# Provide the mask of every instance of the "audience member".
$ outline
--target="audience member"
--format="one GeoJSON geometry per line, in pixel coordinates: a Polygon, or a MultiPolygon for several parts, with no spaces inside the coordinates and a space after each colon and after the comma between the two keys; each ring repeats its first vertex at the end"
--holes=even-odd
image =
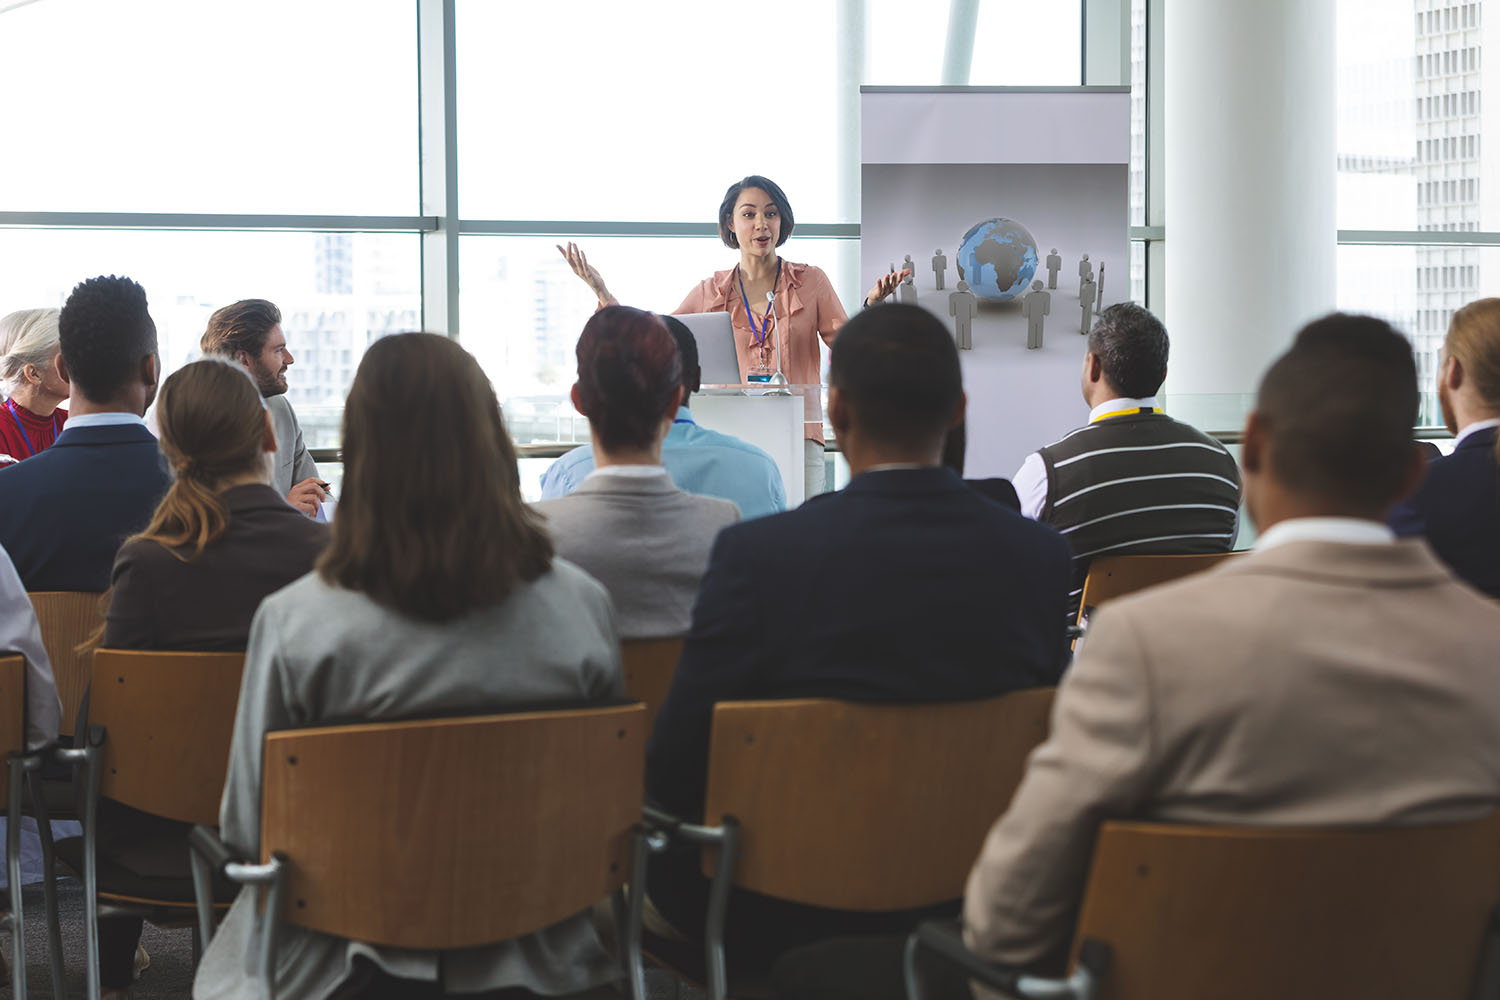
{"type": "Polygon", "coordinates": [[[271,413],[277,446],[273,459],[271,487],[309,517],[317,517],[327,494],[317,469],[304,444],[302,430],[286,394],[288,387],[285,371],[294,361],[281,326],[281,313],[275,304],[263,299],[247,299],[223,307],[211,315],[199,346],[204,354],[222,356],[243,365],[255,379],[271,413]]]}
{"type": "Polygon", "coordinates": [[[0,655],[21,654],[25,660],[25,736],[27,749],[38,749],[56,740],[59,732],[61,708],[51,663],[43,643],[34,609],[8,555],[0,548],[0,655]]]}
{"type": "Polygon", "coordinates": [[[1389,522],[1399,536],[1424,535],[1437,555],[1460,577],[1492,597],[1500,598],[1500,479],[1500,467],[1497,463],[1497,436],[1500,425],[1500,298],[1487,298],[1470,303],[1453,314],[1444,344],[1438,382],[1438,396],[1444,422],[1456,438],[1452,454],[1432,459],[1417,491],[1393,511],[1389,522]]]}
{"type": "MultiPolygon", "coordinates": [[[[735,502],[744,520],[786,510],[786,497],[782,478],[773,458],[762,449],[738,438],[697,425],[689,408],[689,397],[700,390],[701,372],[696,341],[690,329],[674,316],[661,315],[676,342],[681,357],[683,396],[662,447],[662,464],[680,490],[735,502]]],[[[562,497],[578,488],[594,467],[594,450],[589,444],[571,450],[551,464],[542,478],[542,499],[562,497]]]]}
{"type": "MultiPolygon", "coordinates": [[[[1012,482],[999,476],[982,479],[964,479],[966,485],[992,500],[1012,510],[1020,511],[1020,502],[1012,482]]],[[[940,463],[962,477],[965,471],[967,438],[966,423],[961,423],[949,431],[944,441],[940,463]]]]}
{"type": "Polygon", "coordinates": [[[1049,739],[1033,756],[1010,810],[995,825],[970,878],[964,907],[968,940],[982,955],[1011,964],[1031,963],[1066,946],[1098,825],[1111,817],[1269,825],[1373,825],[1457,821],[1485,814],[1500,801],[1500,685],[1495,684],[1495,650],[1500,648],[1500,611],[1455,577],[1420,539],[1397,542],[1384,522],[1392,506],[1415,486],[1424,466],[1410,439],[1418,404],[1414,361],[1406,340],[1378,319],[1337,314],[1310,324],[1264,377],[1243,441],[1248,510],[1261,533],[1252,555],[1209,572],[1105,606],[1060,692],[1049,739]]]}
{"type": "Polygon", "coordinates": [[[1027,457],[1013,480],[1024,515],[1056,526],[1071,541],[1075,573],[1068,610],[1070,621],[1077,613],[1083,584],[1092,559],[1099,554],[1184,554],[1228,551],[1237,533],[1240,481],[1234,460],[1220,443],[1194,428],[1164,415],[1155,397],[1166,376],[1170,340],[1163,325],[1148,310],[1128,301],[1104,309],[1090,333],[1082,374],[1082,393],[1091,409],[1089,423],[1027,457]]]}
{"type": "Polygon", "coordinates": [[[0,469],[0,543],[9,553],[24,584],[29,591],[104,591],[115,556],[123,537],[143,528],[168,485],[168,475],[155,440],[141,418],[155,395],[159,373],[156,332],[142,287],[126,277],[91,278],[74,288],[60,313],[58,375],[71,384],[71,415],[54,446],[26,461],[0,469]]]}
{"type": "MultiPolygon", "coordinates": [[[[1271,826],[1393,825],[1477,819],[1500,803],[1500,687],[1494,681],[1500,610],[1453,576],[1420,539],[1397,541],[1384,519],[1422,474],[1423,460],[1410,439],[1419,404],[1412,353],[1407,341],[1379,319],[1336,314],[1311,323],[1265,375],[1244,435],[1243,464],[1248,512],[1261,533],[1251,554],[1201,574],[1108,603],[1058,693],[1049,739],[1033,753],[1015,798],[991,831],[968,881],[964,906],[966,937],[973,950],[999,963],[1058,971],[1067,949],[1099,826],[1110,819],[1271,826]]],[[[833,995],[818,987],[837,980],[841,996],[900,998],[901,939],[831,941],[789,955],[777,969],[779,995],[808,999],[833,995]]],[[[934,995],[970,1000],[964,981],[936,977],[934,995]]]]}
{"type": "Polygon", "coordinates": [[[328,527],[298,516],[268,484],[271,456],[277,445],[265,403],[241,367],[214,357],[188,364],[165,381],[156,409],[161,448],[176,478],[147,529],[122,545],[115,563],[103,645],[111,648],[225,650],[244,649],[254,612],[264,597],[309,572],[328,539],[328,527]]]}
{"type": "MultiPolygon", "coordinates": [[[[501,711],[511,706],[568,705],[622,695],[621,659],[606,590],[575,566],[555,557],[540,518],[521,499],[516,457],[492,388],[475,360],[445,336],[401,333],[374,341],[359,366],[344,412],[344,489],[330,544],[313,573],[264,600],[252,625],[221,816],[221,836],[245,857],[260,858],[261,749],[267,731],[337,720],[348,722],[501,711]]],[[[280,996],[404,996],[420,980],[454,993],[516,988],[556,996],[590,989],[615,977],[617,972],[585,912],[522,939],[455,952],[399,950],[283,927],[275,987],[280,996]]],[[[241,894],[199,964],[195,997],[259,996],[254,967],[256,894],[252,887],[241,894]]]]}
{"type": "Polygon", "coordinates": [[[729,501],[689,494],[676,486],[661,463],[662,446],[684,394],[678,349],[659,316],[616,304],[597,311],[585,326],[577,346],[578,380],[572,390],[572,403],[589,421],[595,467],[571,495],[539,503],[534,508],[545,516],[558,554],[574,562],[603,583],[613,599],[617,629],[624,638],[682,635],[687,631],[693,603],[718,530],[741,519],[737,507],[729,501]]]}
{"type": "Polygon", "coordinates": [[[0,452],[18,462],[52,446],[68,418],[68,411],[60,406],[70,395],[69,383],[58,371],[58,309],[33,309],[14,312],[0,318],[0,380],[8,397],[0,424],[0,452]]]}
{"type": "MultiPolygon", "coordinates": [[[[682,658],[647,750],[648,797],[672,813],[696,821],[702,815],[713,704],[742,699],[830,697],[882,702],[932,702],[982,698],[1057,682],[1066,659],[1062,614],[1069,580],[1069,549],[1057,533],[981,497],[939,462],[945,434],[963,419],[965,404],[959,359],[952,338],[933,315],[915,306],[893,305],[860,313],[844,326],[832,350],[828,414],[853,476],[846,490],[813,498],[796,510],[725,528],[714,545],[682,658]]],[[[906,928],[919,914],[858,914],[816,909],[737,891],[728,909],[727,946],[735,968],[764,970],[781,950],[842,931],[906,928]]],[[[696,850],[654,856],[648,884],[654,906],[678,931],[702,927],[707,893],[696,850]]]]}
{"type": "MultiPolygon", "coordinates": [[[[176,477],[146,530],[125,542],[116,559],[102,645],[109,648],[164,650],[244,650],[252,618],[263,598],[309,572],[328,539],[328,528],[299,514],[268,486],[270,454],[275,452],[275,435],[256,384],[241,367],[216,357],[186,365],[165,380],[155,409],[161,447],[176,477]]],[[[99,804],[98,856],[147,878],[189,878],[190,873],[185,845],[189,825],[148,814],[103,799],[99,804]]],[[[100,917],[100,978],[107,994],[129,988],[143,921],[129,917],[100,917]]]]}

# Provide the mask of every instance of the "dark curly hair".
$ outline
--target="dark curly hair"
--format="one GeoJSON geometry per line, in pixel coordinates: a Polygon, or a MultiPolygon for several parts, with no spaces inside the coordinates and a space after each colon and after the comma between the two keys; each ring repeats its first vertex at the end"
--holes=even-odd
{"type": "Polygon", "coordinates": [[[1112,387],[1124,397],[1143,398],[1155,395],[1165,380],[1169,351],[1169,339],[1164,326],[1152,313],[1134,302],[1122,302],[1111,306],[1101,312],[1088,337],[1088,349],[1099,361],[1104,377],[1112,387]]]}
{"type": "Polygon", "coordinates": [[[157,329],[149,313],[146,295],[141,285],[129,278],[111,275],[92,278],[77,284],[66,301],[59,316],[59,338],[61,353],[73,389],[91,401],[104,402],[112,400],[138,376],[141,360],[157,352],[157,329]]]}
{"type": "Polygon", "coordinates": [[[661,317],[635,308],[617,305],[598,310],[586,324],[577,345],[578,379],[577,385],[580,408],[605,449],[649,447],[670,409],[682,383],[681,354],[661,317]]]}

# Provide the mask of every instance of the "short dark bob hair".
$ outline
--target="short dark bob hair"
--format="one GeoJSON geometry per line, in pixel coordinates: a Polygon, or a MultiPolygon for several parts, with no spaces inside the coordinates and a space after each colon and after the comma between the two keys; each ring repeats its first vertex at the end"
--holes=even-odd
{"type": "Polygon", "coordinates": [[[794,212],[783,190],[772,181],[762,175],[749,175],[729,187],[720,205],[718,217],[719,232],[722,242],[730,248],[739,249],[739,243],[732,231],[730,221],[739,197],[746,188],[758,188],[766,192],[778,208],[782,220],[777,243],[778,247],[785,243],[791,235],[795,225],[794,212]]]}

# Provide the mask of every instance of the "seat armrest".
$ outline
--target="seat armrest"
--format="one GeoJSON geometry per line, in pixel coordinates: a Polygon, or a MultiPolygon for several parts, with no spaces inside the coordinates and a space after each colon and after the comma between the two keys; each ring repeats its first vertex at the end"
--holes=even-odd
{"type": "Polygon", "coordinates": [[[941,960],[955,966],[971,979],[1008,995],[1033,1000],[1092,1000],[1098,993],[1099,987],[1110,963],[1111,952],[1108,943],[1091,939],[1083,941],[1077,969],[1066,980],[1035,976],[1014,968],[996,965],[974,954],[964,944],[960,921],[929,921],[920,925],[909,937],[906,950],[905,971],[909,1000],[920,1000],[921,994],[916,962],[918,953],[925,949],[941,960]]]}
{"type": "Polygon", "coordinates": [[[643,825],[653,852],[663,850],[669,840],[679,839],[698,844],[719,845],[724,842],[727,828],[737,824],[734,817],[726,816],[722,825],[710,826],[689,822],[650,805],[644,805],[643,810],[643,825]]]}
{"type": "Polygon", "coordinates": [[[232,863],[243,860],[236,856],[223,841],[216,830],[200,824],[193,826],[189,834],[189,844],[193,852],[205,860],[216,875],[224,877],[227,866],[232,863]]]}

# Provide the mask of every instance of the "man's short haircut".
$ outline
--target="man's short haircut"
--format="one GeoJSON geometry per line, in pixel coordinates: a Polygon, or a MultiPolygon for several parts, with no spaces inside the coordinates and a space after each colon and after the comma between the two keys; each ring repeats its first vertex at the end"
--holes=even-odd
{"type": "Polygon", "coordinates": [[[139,375],[141,361],[157,351],[156,327],[149,314],[146,294],[141,285],[126,277],[99,276],[80,283],[72,291],[59,314],[59,345],[72,387],[86,399],[97,402],[111,401],[139,375]]]}
{"type": "Polygon", "coordinates": [[[1169,339],[1163,324],[1148,310],[1132,302],[1122,302],[1111,306],[1101,312],[1089,335],[1087,348],[1099,361],[1104,376],[1110,385],[1125,398],[1146,398],[1155,395],[1165,379],[1169,350],[1169,339]]]}
{"type": "Polygon", "coordinates": [[[595,312],[583,329],[576,347],[579,403],[601,445],[610,451],[625,448],[643,449],[651,445],[683,381],[679,350],[660,317],[628,306],[612,305],[595,312]]]}
{"type": "Polygon", "coordinates": [[[1414,358],[1408,341],[1384,321],[1373,317],[1335,313],[1310,323],[1299,332],[1292,347],[1273,364],[1260,383],[1256,410],[1269,438],[1272,474],[1287,488],[1356,510],[1380,510],[1399,499],[1410,472],[1419,399],[1414,358]]]}
{"type": "Polygon", "coordinates": [[[739,242],[733,231],[732,217],[740,195],[745,189],[757,188],[765,192],[778,209],[781,221],[776,246],[781,246],[791,237],[795,223],[794,214],[786,195],[778,185],[762,175],[748,175],[728,188],[719,208],[718,222],[721,241],[727,246],[738,250],[739,242]]]}
{"type": "Polygon", "coordinates": [[[239,351],[244,351],[253,359],[258,358],[272,328],[281,323],[282,317],[277,305],[263,299],[246,299],[222,307],[211,315],[200,343],[201,352],[206,355],[219,355],[235,360],[239,351]]]}
{"type": "Polygon", "coordinates": [[[841,328],[832,348],[829,381],[852,412],[851,420],[865,433],[878,442],[905,447],[920,447],[940,442],[963,396],[961,365],[953,338],[938,319],[926,310],[912,305],[891,304],[863,310],[841,328]]]}
{"type": "Polygon", "coordinates": [[[659,314],[676,342],[681,360],[682,380],[685,389],[691,392],[697,391],[701,380],[700,361],[695,337],[690,328],[674,316],[666,314],[659,314]]]}

